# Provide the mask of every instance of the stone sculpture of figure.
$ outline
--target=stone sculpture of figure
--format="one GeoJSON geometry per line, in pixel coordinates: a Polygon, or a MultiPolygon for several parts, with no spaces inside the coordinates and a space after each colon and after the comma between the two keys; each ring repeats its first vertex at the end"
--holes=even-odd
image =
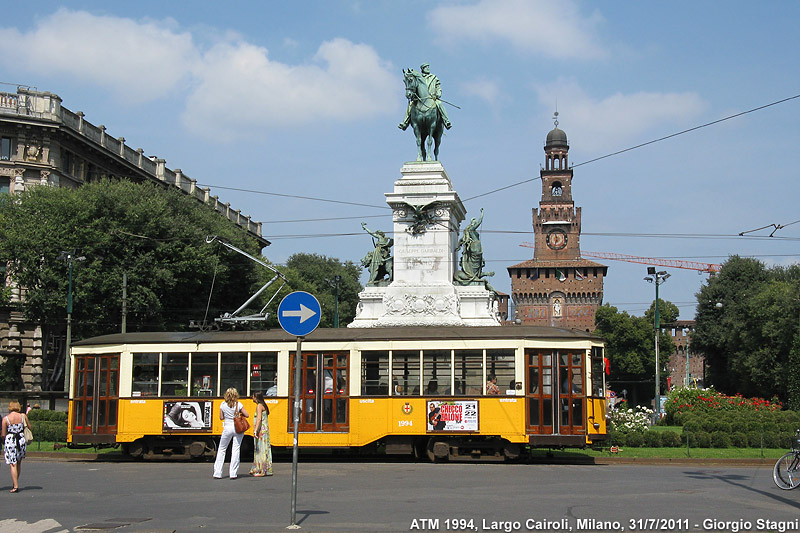
{"type": "Polygon", "coordinates": [[[361,261],[362,265],[369,270],[370,275],[367,285],[377,286],[381,285],[385,285],[391,282],[393,277],[393,260],[390,249],[393,245],[393,239],[386,236],[384,232],[377,230],[373,232],[368,229],[366,223],[362,222],[362,228],[365,230],[373,237],[374,249],[368,253],[361,261]],[[388,279],[383,279],[388,276],[388,279]]]}
{"type": "MultiPolygon", "coordinates": [[[[428,63],[423,63],[420,68],[421,73],[412,72],[423,81],[427,86],[429,95],[434,99],[435,105],[439,112],[445,128],[449,130],[452,126],[443,104],[440,99],[442,94],[441,84],[437,76],[430,72],[430,68],[428,63]]],[[[414,103],[414,99],[409,99],[409,103],[403,121],[397,126],[401,129],[405,131],[410,124],[412,107],[414,103]]]]}
{"type": "Polygon", "coordinates": [[[494,272],[483,272],[482,268],[486,265],[483,258],[482,247],[479,235],[477,231],[483,220],[483,209],[481,209],[481,214],[478,219],[472,218],[471,221],[465,229],[458,243],[461,250],[460,271],[456,272],[454,278],[454,282],[460,285],[484,284],[489,288],[488,284],[483,278],[493,276],[494,272]]]}

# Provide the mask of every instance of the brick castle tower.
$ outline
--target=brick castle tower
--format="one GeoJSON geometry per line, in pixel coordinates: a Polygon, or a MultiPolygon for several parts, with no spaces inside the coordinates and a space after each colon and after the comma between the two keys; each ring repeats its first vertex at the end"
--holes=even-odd
{"type": "Polygon", "coordinates": [[[524,324],[569,328],[590,331],[594,329],[595,311],[603,302],[603,279],[607,272],[607,266],[581,258],[580,249],[581,221],[581,208],[574,206],[572,191],[573,172],[568,163],[569,146],[565,132],[559,129],[556,112],[555,128],[547,134],[545,146],[545,165],[540,171],[542,191],[539,209],[533,208],[534,259],[508,267],[511,283],[511,297],[515,305],[515,312],[508,320],[519,320],[524,324]]]}

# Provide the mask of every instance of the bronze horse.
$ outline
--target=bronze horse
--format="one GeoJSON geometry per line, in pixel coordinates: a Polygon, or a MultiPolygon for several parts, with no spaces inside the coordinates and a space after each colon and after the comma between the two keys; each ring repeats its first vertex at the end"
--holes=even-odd
{"type": "Polygon", "coordinates": [[[435,99],[429,93],[428,86],[413,69],[403,70],[407,98],[411,104],[410,122],[415,135],[418,152],[417,161],[438,160],[439,147],[444,129],[443,121],[438,110],[435,99]],[[433,158],[430,152],[433,146],[433,158]]]}

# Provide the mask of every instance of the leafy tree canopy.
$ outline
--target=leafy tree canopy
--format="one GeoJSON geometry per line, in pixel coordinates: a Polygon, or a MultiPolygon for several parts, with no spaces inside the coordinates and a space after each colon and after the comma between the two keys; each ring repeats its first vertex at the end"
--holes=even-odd
{"type": "Polygon", "coordinates": [[[26,316],[48,328],[62,328],[65,322],[68,287],[68,267],[64,251],[73,255],[73,339],[120,331],[123,273],[127,276],[127,331],[146,330],[186,329],[190,319],[203,319],[213,282],[214,288],[213,308],[207,312],[212,317],[241,304],[247,297],[255,280],[253,263],[241,255],[206,244],[206,235],[217,235],[251,254],[259,255],[258,243],[212,209],[175,190],[167,190],[157,185],[105,180],[74,189],[43,187],[32,188],[19,195],[0,195],[0,259],[8,261],[8,273],[15,283],[25,291],[23,303],[26,316]]]}
{"type": "Polygon", "coordinates": [[[727,394],[767,397],[776,396],[793,406],[789,391],[795,390],[794,399],[799,401],[800,383],[792,383],[800,369],[795,361],[800,361],[800,294],[800,266],[767,268],[760,260],[732,256],[724,263],[720,272],[709,280],[699,291],[695,330],[691,339],[693,350],[705,354],[708,380],[719,390],[727,394]]]}
{"type": "MultiPolygon", "coordinates": [[[[320,303],[322,310],[320,327],[334,327],[336,311],[338,307],[338,327],[345,327],[354,319],[358,302],[358,294],[364,287],[358,282],[361,268],[351,261],[342,262],[338,259],[312,253],[296,253],[289,257],[285,266],[276,267],[287,278],[288,283],[281,291],[277,298],[278,300],[293,291],[305,291],[315,296],[320,303]]],[[[276,316],[271,316],[269,322],[272,327],[279,327],[276,316]]]]}

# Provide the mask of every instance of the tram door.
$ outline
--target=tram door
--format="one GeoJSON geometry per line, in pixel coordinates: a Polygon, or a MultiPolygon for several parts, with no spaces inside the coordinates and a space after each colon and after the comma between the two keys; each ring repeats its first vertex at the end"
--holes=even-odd
{"type": "Polygon", "coordinates": [[[98,435],[97,442],[105,442],[104,436],[111,436],[111,443],[117,430],[118,391],[119,381],[119,354],[81,355],[74,358],[74,363],[73,432],[85,435],[98,435]]]}
{"type": "MultiPolygon", "coordinates": [[[[302,408],[301,412],[299,430],[306,432],[318,431],[327,432],[338,432],[347,431],[349,424],[348,401],[348,364],[349,352],[325,352],[313,353],[303,352],[302,357],[300,401],[302,408]]],[[[293,428],[294,411],[290,410],[289,428],[293,428]]],[[[291,387],[291,397],[294,398],[294,374],[292,374],[291,387]]],[[[294,356],[291,366],[294,370],[294,356]]]]}
{"type": "Polygon", "coordinates": [[[528,350],[526,354],[527,383],[526,398],[528,415],[527,428],[529,434],[576,435],[585,433],[584,413],[585,405],[584,355],[582,351],[548,351],[528,350]]]}

